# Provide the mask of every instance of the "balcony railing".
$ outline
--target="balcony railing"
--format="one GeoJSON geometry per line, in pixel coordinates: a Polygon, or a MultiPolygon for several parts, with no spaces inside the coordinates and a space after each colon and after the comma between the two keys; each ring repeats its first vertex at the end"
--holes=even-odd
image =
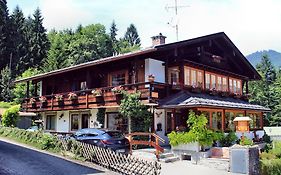
{"type": "MultiPolygon", "coordinates": [[[[48,95],[40,97],[36,97],[28,98],[24,99],[21,107],[25,111],[33,112],[48,111],[66,110],[83,109],[93,108],[110,107],[114,107],[114,106],[118,107],[122,98],[122,94],[111,91],[115,87],[105,87],[103,88],[89,89],[85,90],[69,92],[57,94],[48,95]],[[97,94],[93,93],[92,94],[93,90],[100,92],[102,92],[97,94]]],[[[122,85],[122,89],[128,93],[140,92],[140,100],[144,103],[153,103],[151,102],[157,103],[157,101],[161,92],[165,92],[166,85],[162,83],[152,82],[146,82],[142,83],[122,85]]]]}

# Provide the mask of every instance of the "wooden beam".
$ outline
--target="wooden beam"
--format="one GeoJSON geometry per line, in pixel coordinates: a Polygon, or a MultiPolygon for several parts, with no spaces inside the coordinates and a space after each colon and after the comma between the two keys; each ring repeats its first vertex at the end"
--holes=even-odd
{"type": "Polygon", "coordinates": [[[223,109],[222,116],[222,128],[221,129],[223,133],[225,129],[225,109],[223,109]]]}
{"type": "Polygon", "coordinates": [[[29,81],[25,82],[27,83],[26,92],[26,98],[29,98],[29,85],[30,85],[29,81]]]}
{"type": "Polygon", "coordinates": [[[263,112],[261,112],[260,115],[261,115],[260,118],[260,128],[263,128],[263,120],[264,116],[263,118],[263,112]]]}

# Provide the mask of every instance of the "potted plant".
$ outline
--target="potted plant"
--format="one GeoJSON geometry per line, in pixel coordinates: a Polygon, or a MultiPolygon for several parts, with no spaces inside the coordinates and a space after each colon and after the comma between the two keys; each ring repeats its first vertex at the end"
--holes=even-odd
{"type": "Polygon", "coordinates": [[[72,101],[73,104],[77,102],[78,99],[78,95],[76,93],[72,92],[71,91],[68,95],[68,99],[72,101]]]}
{"type": "Polygon", "coordinates": [[[102,96],[102,90],[100,89],[95,89],[90,92],[96,97],[98,97],[102,96]]]}
{"type": "MultiPolygon", "coordinates": [[[[189,131],[187,132],[176,132],[174,131],[169,134],[168,135],[169,140],[172,147],[172,151],[177,154],[190,154],[190,151],[200,152],[200,150],[206,151],[205,150],[205,148],[212,145],[215,139],[215,135],[213,131],[212,131],[207,128],[207,124],[208,120],[204,115],[205,114],[197,115],[191,110],[189,113],[189,117],[188,118],[187,123],[189,127],[189,131]]],[[[204,154],[200,155],[206,156],[208,156],[204,154]]]]}
{"type": "Polygon", "coordinates": [[[213,87],[210,91],[210,95],[215,95],[213,96],[218,95],[218,91],[214,88],[213,87]]]}
{"type": "Polygon", "coordinates": [[[156,77],[152,74],[149,74],[148,77],[148,81],[150,82],[154,82],[155,78],[156,77]]]}
{"type": "Polygon", "coordinates": [[[56,97],[55,98],[58,103],[59,106],[62,106],[63,104],[63,95],[62,94],[58,94],[54,96],[56,97]]]}
{"type": "Polygon", "coordinates": [[[121,86],[117,86],[111,89],[111,91],[116,95],[122,94],[122,93],[124,90],[125,89],[121,86]]]}
{"type": "Polygon", "coordinates": [[[119,104],[120,104],[123,97],[122,91],[123,93],[124,89],[122,86],[116,86],[118,87],[114,87],[112,90],[112,91],[115,95],[116,99],[116,103],[119,104]]]}
{"type": "Polygon", "coordinates": [[[41,103],[41,107],[42,107],[46,106],[47,102],[47,98],[45,96],[41,96],[40,98],[39,96],[39,100],[41,103]]]}
{"type": "Polygon", "coordinates": [[[34,98],[30,98],[29,102],[32,106],[34,109],[36,106],[36,99],[34,98]]]}
{"type": "Polygon", "coordinates": [[[242,96],[241,94],[236,93],[235,95],[234,93],[234,98],[240,99],[242,96]]]}
{"type": "Polygon", "coordinates": [[[199,82],[198,81],[197,86],[192,86],[192,92],[199,93],[201,93],[202,89],[203,86],[201,82],[199,82]]]}

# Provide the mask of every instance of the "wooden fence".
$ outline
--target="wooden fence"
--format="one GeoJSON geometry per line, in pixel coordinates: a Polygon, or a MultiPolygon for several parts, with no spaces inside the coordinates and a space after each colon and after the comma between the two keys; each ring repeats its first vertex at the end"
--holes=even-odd
{"type": "Polygon", "coordinates": [[[121,153],[117,153],[111,150],[80,142],[73,140],[61,140],[61,142],[62,146],[65,151],[69,151],[75,154],[75,155],[79,155],[83,157],[87,160],[98,164],[109,169],[113,170],[122,174],[131,175],[160,175],[161,169],[161,165],[160,163],[155,161],[153,162],[142,160],[137,158],[130,155],[126,155],[121,153]]]}

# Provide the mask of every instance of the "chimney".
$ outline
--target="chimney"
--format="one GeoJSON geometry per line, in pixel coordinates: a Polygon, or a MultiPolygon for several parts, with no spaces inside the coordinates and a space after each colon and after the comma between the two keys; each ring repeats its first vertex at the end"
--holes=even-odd
{"type": "Polygon", "coordinates": [[[163,36],[162,33],[159,33],[159,35],[151,37],[152,39],[152,46],[161,45],[161,44],[165,44],[165,40],[166,36],[163,36]]]}

